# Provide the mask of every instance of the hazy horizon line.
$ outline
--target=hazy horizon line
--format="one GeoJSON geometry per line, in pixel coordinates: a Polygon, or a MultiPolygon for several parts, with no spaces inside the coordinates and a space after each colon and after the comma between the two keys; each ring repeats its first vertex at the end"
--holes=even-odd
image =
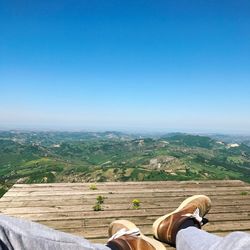
{"type": "Polygon", "coordinates": [[[18,127],[14,128],[1,128],[0,126],[0,132],[12,132],[10,131],[17,132],[59,132],[64,133],[62,132],[81,133],[79,132],[86,133],[96,133],[115,132],[129,134],[159,134],[157,135],[176,133],[184,134],[205,135],[223,135],[244,136],[250,136],[250,132],[246,131],[222,131],[218,130],[218,131],[195,130],[185,129],[187,130],[181,129],[167,129],[163,130],[151,129],[112,129],[114,128],[107,129],[109,128],[103,129],[76,129],[70,128],[72,129],[60,128],[22,128],[18,127]]]}

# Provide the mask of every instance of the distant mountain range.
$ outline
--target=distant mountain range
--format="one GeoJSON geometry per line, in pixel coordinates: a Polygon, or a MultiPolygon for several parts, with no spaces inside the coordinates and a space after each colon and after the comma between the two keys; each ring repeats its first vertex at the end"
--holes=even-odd
{"type": "Polygon", "coordinates": [[[239,179],[250,182],[250,137],[222,135],[214,135],[204,136],[179,133],[173,133],[162,135],[128,134],[114,131],[102,132],[36,132],[14,131],[0,131],[0,195],[4,193],[13,183],[78,182],[123,181],[170,180],[195,180],[218,179],[239,179]]]}

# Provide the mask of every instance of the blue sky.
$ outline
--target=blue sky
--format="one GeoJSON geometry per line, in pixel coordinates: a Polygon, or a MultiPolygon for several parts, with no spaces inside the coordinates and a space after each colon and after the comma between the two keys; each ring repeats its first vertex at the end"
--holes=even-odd
{"type": "Polygon", "coordinates": [[[224,1],[160,1],[154,0],[150,1],[72,0],[36,0],[13,1],[3,0],[0,5],[0,129],[16,128],[74,130],[106,130],[159,131],[250,133],[250,2],[246,0],[224,1]]]}

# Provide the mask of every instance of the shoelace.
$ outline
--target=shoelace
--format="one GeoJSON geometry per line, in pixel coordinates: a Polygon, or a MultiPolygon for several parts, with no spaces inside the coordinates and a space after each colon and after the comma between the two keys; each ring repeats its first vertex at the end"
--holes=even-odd
{"type": "Polygon", "coordinates": [[[200,212],[198,207],[193,213],[194,214],[189,213],[182,216],[186,216],[192,218],[193,218],[199,222],[201,226],[205,223],[203,223],[203,219],[200,215],[200,212]]]}
{"type": "Polygon", "coordinates": [[[137,228],[133,228],[135,229],[128,230],[124,228],[118,231],[112,236],[109,238],[108,242],[112,240],[122,236],[124,235],[139,236],[140,234],[140,230],[137,228]]]}

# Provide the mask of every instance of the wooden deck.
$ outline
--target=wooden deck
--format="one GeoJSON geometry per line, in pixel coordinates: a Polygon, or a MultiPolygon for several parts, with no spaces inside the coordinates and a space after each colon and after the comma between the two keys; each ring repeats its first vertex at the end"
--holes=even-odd
{"type": "Polygon", "coordinates": [[[250,232],[250,185],[240,181],[202,181],[178,182],[168,181],[166,182],[142,182],[110,183],[96,183],[97,190],[90,190],[90,183],[83,183],[33,184],[29,185],[23,184],[15,184],[0,200],[0,212],[9,215],[29,219],[49,226],[56,229],[82,236],[94,242],[106,242],[108,237],[107,232],[109,223],[116,219],[127,219],[132,221],[147,235],[152,236],[151,225],[156,218],[176,208],[182,200],[189,196],[196,194],[206,194],[212,199],[212,208],[207,217],[211,222],[203,228],[207,231],[221,235],[237,230],[250,232]],[[105,200],[103,206],[104,211],[93,211],[93,207],[96,201],[98,194],[104,196],[105,200]],[[141,207],[137,210],[131,209],[131,203],[133,199],[139,199],[141,202],[141,207]]]}

